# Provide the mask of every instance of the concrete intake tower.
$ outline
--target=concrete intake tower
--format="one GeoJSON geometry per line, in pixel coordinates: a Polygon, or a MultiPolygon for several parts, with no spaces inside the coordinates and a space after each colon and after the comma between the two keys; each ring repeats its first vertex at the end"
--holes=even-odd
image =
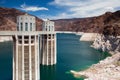
{"type": "Polygon", "coordinates": [[[4,36],[13,36],[13,43],[14,41],[13,50],[13,80],[40,80],[40,62],[43,65],[52,65],[56,64],[56,33],[54,27],[54,22],[53,22],[49,20],[43,22],[42,31],[36,31],[36,22],[35,17],[27,14],[23,15],[21,15],[17,17],[17,31],[10,31],[7,35],[7,31],[0,32],[4,34],[4,36]]]}

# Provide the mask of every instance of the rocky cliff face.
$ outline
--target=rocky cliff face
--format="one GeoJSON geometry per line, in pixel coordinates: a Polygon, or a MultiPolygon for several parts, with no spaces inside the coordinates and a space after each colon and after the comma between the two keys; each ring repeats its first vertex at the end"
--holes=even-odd
{"type": "MultiPolygon", "coordinates": [[[[6,8],[0,7],[0,30],[12,30],[10,31],[16,30],[16,18],[18,15],[22,15],[26,13],[13,8],[6,8]]],[[[40,19],[36,17],[36,20],[37,30],[41,30],[41,25],[43,21],[40,19]]]]}
{"type": "Polygon", "coordinates": [[[92,46],[93,47],[96,49],[100,49],[99,50],[111,52],[111,51],[114,52],[120,52],[120,38],[118,35],[117,37],[113,36],[104,36],[103,34],[99,34],[96,38],[92,46]]]}
{"type": "Polygon", "coordinates": [[[117,11],[113,13],[112,12],[108,12],[100,16],[87,18],[70,19],[65,19],[55,20],[55,21],[56,30],[65,31],[63,30],[68,31],[76,31],[76,32],[80,31],[84,32],[97,33],[103,33],[108,35],[110,34],[117,35],[119,34],[120,36],[120,11],[117,11]]]}

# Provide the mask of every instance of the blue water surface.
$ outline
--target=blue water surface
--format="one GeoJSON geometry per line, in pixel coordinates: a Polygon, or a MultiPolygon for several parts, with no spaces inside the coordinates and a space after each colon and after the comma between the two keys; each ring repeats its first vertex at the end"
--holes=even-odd
{"type": "MultiPolygon", "coordinates": [[[[89,46],[93,43],[89,42],[83,42],[79,41],[80,36],[73,34],[57,34],[57,64],[53,66],[40,66],[40,75],[41,79],[39,80],[84,80],[81,78],[74,78],[72,74],[70,74],[70,70],[74,70],[78,71],[83,70],[87,68],[91,65],[96,63],[102,59],[103,59],[108,56],[108,53],[103,53],[92,48],[89,46]]],[[[3,42],[5,43],[0,43],[0,80],[12,80],[12,56],[13,50],[12,45],[13,47],[13,42],[3,42]]]]}

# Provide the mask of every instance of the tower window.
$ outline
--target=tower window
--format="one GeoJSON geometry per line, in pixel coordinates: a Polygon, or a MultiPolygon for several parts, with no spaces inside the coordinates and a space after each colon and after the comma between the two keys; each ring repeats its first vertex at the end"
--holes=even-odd
{"type": "Polygon", "coordinates": [[[28,23],[25,23],[25,31],[28,31],[28,23]]]}
{"type": "Polygon", "coordinates": [[[32,23],[30,23],[30,31],[32,31],[32,23]]]}
{"type": "Polygon", "coordinates": [[[17,26],[17,31],[19,31],[19,26],[17,26]]]}
{"type": "Polygon", "coordinates": [[[24,39],[29,39],[29,36],[24,36],[24,39]]]}
{"type": "Polygon", "coordinates": [[[22,39],[22,36],[18,36],[18,39],[22,39]]]}
{"type": "Polygon", "coordinates": [[[28,40],[23,42],[26,44],[30,43],[29,42],[28,40]]]}
{"type": "Polygon", "coordinates": [[[23,23],[21,23],[21,32],[23,29],[23,23]]]}
{"type": "Polygon", "coordinates": [[[50,30],[50,25],[49,27],[49,32],[50,30]]]}
{"type": "Polygon", "coordinates": [[[53,33],[52,38],[54,38],[54,34],[53,33]]]}
{"type": "Polygon", "coordinates": [[[17,41],[20,43],[18,44],[22,44],[22,41],[21,40],[17,41]]]}
{"type": "Polygon", "coordinates": [[[17,31],[19,31],[19,23],[17,23],[17,31]]]}
{"type": "Polygon", "coordinates": [[[31,36],[31,39],[34,39],[34,36],[31,36]]]}
{"type": "Polygon", "coordinates": [[[51,35],[49,33],[48,38],[51,39],[51,35]]]}

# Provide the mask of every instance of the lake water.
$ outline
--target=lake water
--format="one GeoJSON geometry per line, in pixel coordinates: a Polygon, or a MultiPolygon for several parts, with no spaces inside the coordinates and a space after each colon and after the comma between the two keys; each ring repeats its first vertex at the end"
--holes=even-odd
{"type": "MultiPolygon", "coordinates": [[[[74,78],[71,73],[70,75],[70,70],[74,70],[78,71],[83,70],[87,68],[91,65],[95,63],[96,63],[102,59],[103,59],[109,55],[108,53],[103,53],[94,49],[90,47],[91,43],[92,42],[83,42],[79,41],[80,36],[73,34],[57,34],[57,64],[53,66],[40,66],[40,74],[41,80],[84,80],[81,78],[74,78]]],[[[3,42],[5,43],[0,43],[0,80],[12,80],[12,42],[3,42]]]]}

